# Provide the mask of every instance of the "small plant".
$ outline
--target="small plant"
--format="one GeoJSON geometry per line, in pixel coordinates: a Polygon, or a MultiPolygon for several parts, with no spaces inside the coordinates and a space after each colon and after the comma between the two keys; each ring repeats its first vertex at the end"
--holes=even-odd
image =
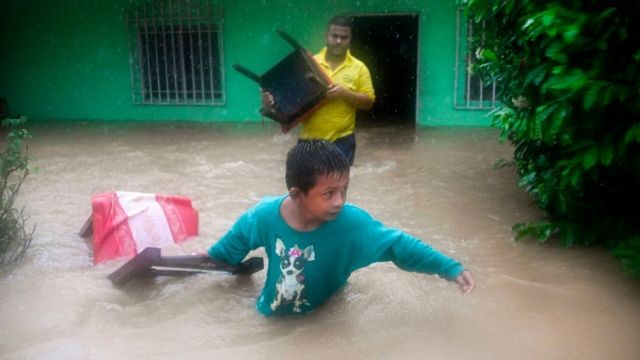
{"type": "Polygon", "coordinates": [[[29,173],[30,169],[28,155],[28,149],[24,142],[30,135],[26,129],[19,129],[14,127],[25,122],[26,118],[22,117],[17,119],[2,119],[2,126],[12,128],[7,135],[8,141],[4,150],[0,154],[0,268],[6,268],[20,260],[24,255],[31,243],[32,237],[35,230],[35,225],[29,232],[26,228],[26,220],[23,211],[15,209],[15,201],[22,184],[29,173]]]}

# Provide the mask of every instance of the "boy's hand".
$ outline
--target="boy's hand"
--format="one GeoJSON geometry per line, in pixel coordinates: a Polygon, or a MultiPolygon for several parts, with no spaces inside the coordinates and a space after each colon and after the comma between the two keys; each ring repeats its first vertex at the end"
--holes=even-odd
{"type": "Polygon", "coordinates": [[[472,292],[474,290],[475,286],[475,282],[473,276],[471,272],[467,270],[464,270],[455,280],[463,294],[468,294],[472,292]]]}

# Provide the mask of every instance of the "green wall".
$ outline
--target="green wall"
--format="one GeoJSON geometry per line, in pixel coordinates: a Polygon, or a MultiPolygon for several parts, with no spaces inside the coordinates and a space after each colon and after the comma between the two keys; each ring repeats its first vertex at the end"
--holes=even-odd
{"type": "Polygon", "coordinates": [[[373,14],[418,12],[420,17],[418,124],[431,126],[450,125],[488,125],[487,112],[453,109],[453,94],[456,26],[455,21],[456,1],[431,0],[416,1],[348,0],[340,1],[228,0],[218,1],[224,12],[223,40],[226,104],[222,106],[181,106],[133,105],[131,97],[129,61],[125,10],[136,4],[135,0],[88,1],[76,0],[0,0],[0,43],[3,47],[0,63],[0,96],[7,99],[12,114],[19,113],[33,119],[169,120],[224,121],[259,121],[259,91],[256,85],[234,71],[231,66],[238,62],[259,73],[267,69],[292,49],[273,32],[277,28],[284,28],[314,53],[323,46],[326,21],[333,15],[339,13],[373,14]]]}

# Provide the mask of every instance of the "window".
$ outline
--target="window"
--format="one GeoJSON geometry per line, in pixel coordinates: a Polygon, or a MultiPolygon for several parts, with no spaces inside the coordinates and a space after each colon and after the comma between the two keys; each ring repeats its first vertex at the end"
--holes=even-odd
{"type": "Polygon", "coordinates": [[[224,105],[222,53],[222,10],[209,1],[187,0],[162,0],[148,2],[127,13],[128,32],[130,45],[130,61],[133,102],[137,104],[184,105],[224,105]]]}
{"type": "Polygon", "coordinates": [[[474,35],[474,27],[471,20],[466,19],[463,9],[458,9],[456,20],[456,52],[454,90],[454,107],[458,109],[490,109],[495,108],[497,104],[496,95],[496,84],[485,84],[480,77],[470,71],[474,63],[475,57],[475,51],[470,48],[471,44],[471,39],[474,35]]]}

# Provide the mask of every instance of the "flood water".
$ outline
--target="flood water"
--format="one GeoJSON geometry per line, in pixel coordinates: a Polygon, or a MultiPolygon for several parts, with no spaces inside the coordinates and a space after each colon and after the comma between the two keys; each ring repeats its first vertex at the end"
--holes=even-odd
{"type": "MultiPolygon", "coordinates": [[[[356,162],[351,173],[349,201],[361,206],[388,225],[401,228],[463,262],[476,275],[477,291],[464,297],[453,284],[431,276],[404,272],[385,262],[355,272],[346,287],[312,315],[298,318],[264,318],[253,308],[265,275],[263,271],[247,279],[219,273],[131,282],[123,289],[114,288],[106,276],[124,263],[120,260],[93,267],[90,250],[78,233],[91,211],[91,195],[109,190],[188,195],[200,214],[200,236],[167,250],[163,254],[186,254],[208,248],[245,210],[263,196],[284,194],[284,159],[287,150],[296,142],[295,134],[282,135],[276,127],[268,125],[156,124],[76,123],[31,126],[30,158],[39,169],[25,181],[18,201],[38,229],[25,259],[14,271],[0,278],[0,359],[499,359],[640,359],[640,282],[626,277],[610,254],[598,249],[567,249],[554,245],[539,246],[535,241],[514,242],[511,225],[541,216],[529,204],[531,200],[516,187],[517,178],[511,169],[494,170],[496,160],[511,157],[511,146],[499,143],[497,130],[480,128],[433,128],[401,129],[374,127],[359,129],[356,162]]],[[[249,255],[264,255],[260,250],[249,255]]]]}

